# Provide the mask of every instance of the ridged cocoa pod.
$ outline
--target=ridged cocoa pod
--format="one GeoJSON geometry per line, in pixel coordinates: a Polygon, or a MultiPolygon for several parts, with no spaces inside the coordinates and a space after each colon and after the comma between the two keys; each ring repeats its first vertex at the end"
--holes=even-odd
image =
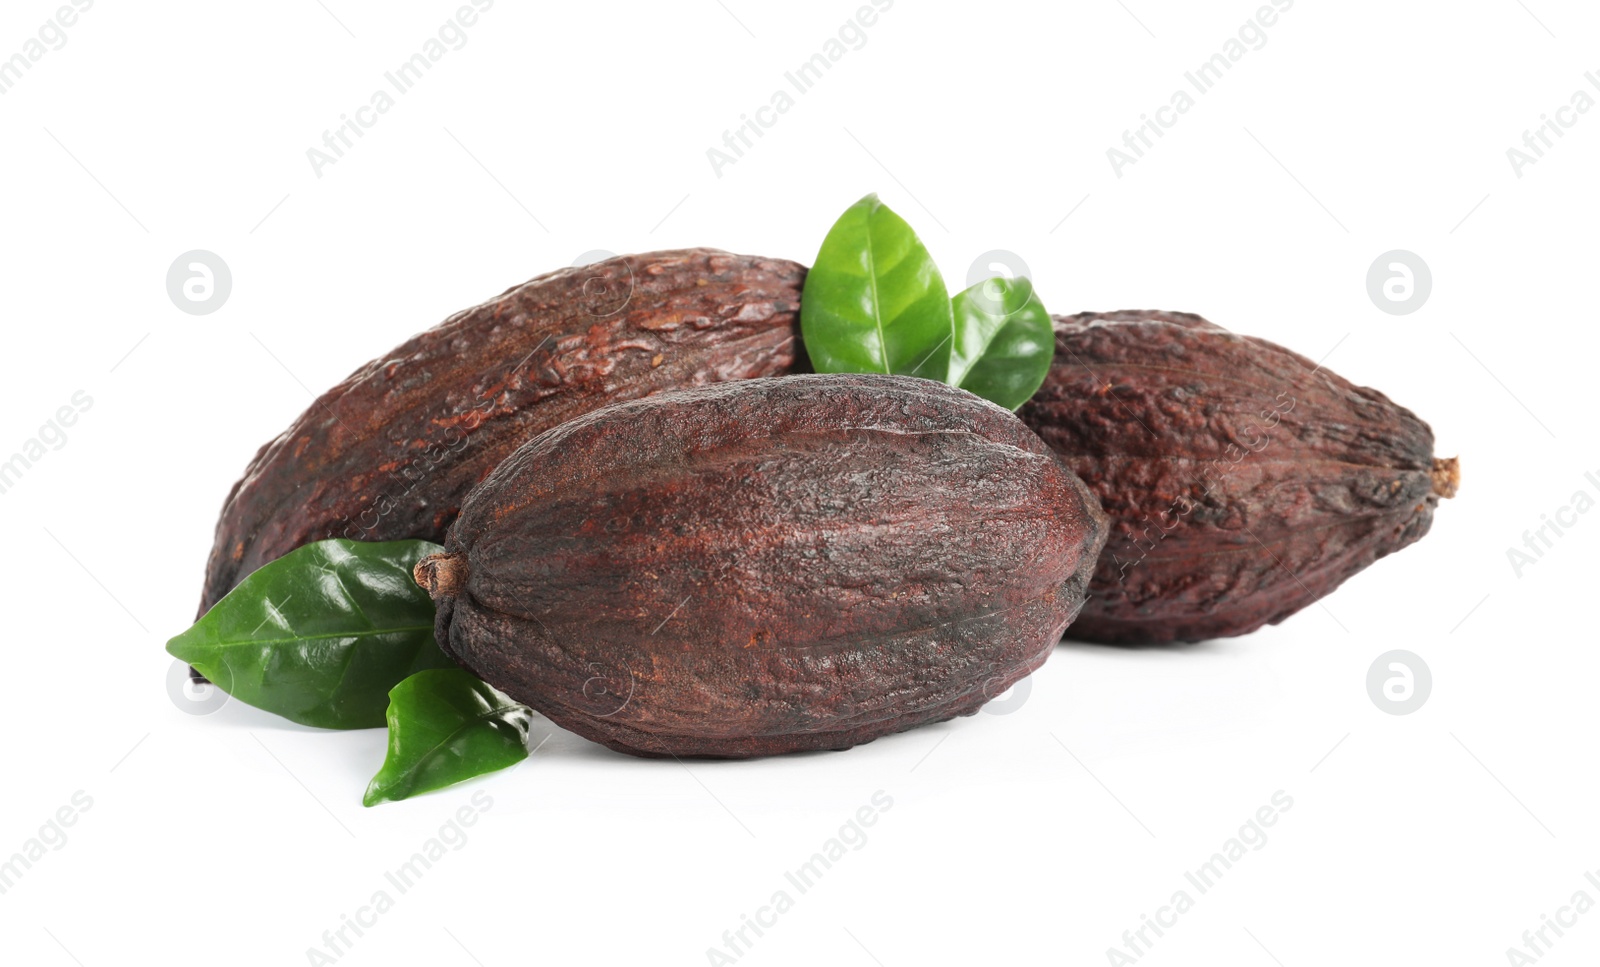
{"type": "Polygon", "coordinates": [[[1433,458],[1433,433],[1427,424],[1374,389],[1357,387],[1300,355],[1263,340],[1233,334],[1193,314],[1125,311],[1055,317],[1057,354],[1045,384],[1018,415],[1055,448],[1096,493],[1114,525],[1082,615],[1070,628],[1069,638],[1120,643],[1187,641],[1243,634],[1281,620],[1322,597],[1378,559],[1415,541],[1428,532],[1437,500],[1455,495],[1458,462],[1433,458]]]}
{"type": "Polygon", "coordinates": [[[447,652],[495,686],[570,730],[622,752],[650,756],[746,757],[812,749],[842,749],[918,725],[972,713],[1040,665],[1080,607],[1106,525],[1092,495],[1047,446],[1005,409],[943,384],[901,376],[796,375],[673,392],[603,408],[545,433],[518,450],[469,496],[441,554],[420,561],[416,579],[436,598],[438,639],[447,652]]]}
{"type": "Polygon", "coordinates": [[[201,614],[257,567],[309,542],[334,537],[373,541],[415,538],[441,541],[467,492],[522,443],[541,432],[602,405],[670,389],[785,373],[795,361],[803,265],[694,248],[622,257],[542,275],[409,340],[321,396],[289,429],[261,449],[225,501],[207,569],[201,614]]]}

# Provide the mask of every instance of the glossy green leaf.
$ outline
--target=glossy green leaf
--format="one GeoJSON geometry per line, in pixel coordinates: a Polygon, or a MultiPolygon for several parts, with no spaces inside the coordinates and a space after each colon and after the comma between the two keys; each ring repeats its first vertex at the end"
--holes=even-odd
{"type": "Polygon", "coordinates": [[[388,713],[389,736],[387,758],[364,794],[363,805],[371,806],[444,787],[516,764],[528,756],[526,745],[532,712],[461,668],[422,671],[397,685],[391,692],[388,713]]]}
{"type": "Polygon", "coordinates": [[[955,337],[946,381],[1015,411],[1040,388],[1049,370],[1056,346],[1051,318],[1026,277],[1013,279],[991,278],[957,294],[952,301],[955,337]]]}
{"type": "Polygon", "coordinates": [[[442,548],[424,541],[366,543],[337,539],[306,545],[250,574],[191,628],[168,642],[166,651],[193,666],[233,698],[305,725],[337,729],[382,727],[390,689],[414,673],[425,669],[455,667],[434,641],[434,604],[411,576],[416,561],[442,548]]]}
{"type": "Polygon", "coordinates": [[[947,369],[952,338],[952,312],[946,286],[931,256],[908,224],[871,194],[846,210],[830,230],[805,281],[801,305],[802,335],[813,366],[820,373],[870,373],[912,375],[941,380],[947,369]]]}

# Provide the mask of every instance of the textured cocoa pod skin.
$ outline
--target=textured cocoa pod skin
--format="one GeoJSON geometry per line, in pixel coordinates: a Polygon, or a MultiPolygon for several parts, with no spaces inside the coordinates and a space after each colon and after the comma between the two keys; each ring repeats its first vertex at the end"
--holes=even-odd
{"type": "Polygon", "coordinates": [[[1017,414],[1055,448],[1096,493],[1113,525],[1091,587],[1091,597],[1068,637],[1116,643],[1158,643],[1240,635],[1281,620],[1322,597],[1376,560],[1417,540],[1428,531],[1438,498],[1454,496],[1458,478],[1456,460],[1435,460],[1431,428],[1378,391],[1356,386],[1303,357],[1264,340],[1233,334],[1193,314],[1141,311],[1055,316],[1057,354],[1044,386],[1017,414]]]}
{"type": "Polygon", "coordinates": [[[467,492],[528,438],[599,406],[664,390],[783,373],[794,363],[804,267],[793,262],[694,249],[628,256],[548,273],[456,315],[366,365],[322,396],[280,436],[263,446],[226,500],[209,560],[200,611],[204,612],[254,569],[306,543],[333,537],[378,541],[415,538],[441,541],[467,492]]]}
{"type": "Polygon", "coordinates": [[[915,726],[971,713],[1042,664],[1081,604],[1107,525],[1093,497],[1048,446],[1004,409],[942,384],[904,376],[790,375],[661,394],[595,411],[529,441],[469,496],[441,554],[418,563],[417,579],[437,601],[437,639],[450,654],[490,683],[584,737],[635,755],[736,758],[814,749],[842,749],[915,726]]]}

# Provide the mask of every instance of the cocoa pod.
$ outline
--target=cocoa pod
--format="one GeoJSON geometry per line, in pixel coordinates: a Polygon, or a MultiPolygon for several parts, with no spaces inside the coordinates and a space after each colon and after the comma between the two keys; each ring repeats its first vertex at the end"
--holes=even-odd
{"type": "Polygon", "coordinates": [[[605,404],[675,388],[785,373],[795,361],[803,265],[694,248],[629,256],[546,274],[454,316],[369,363],[315,401],[283,434],[263,446],[226,499],[207,568],[200,611],[204,612],[254,569],[308,542],[335,537],[379,541],[414,538],[441,541],[466,493],[518,446],[540,432],[605,404]]]}
{"type": "Polygon", "coordinates": [[[1045,385],[1017,414],[1056,449],[1097,495],[1114,525],[1083,613],[1067,634],[1076,639],[1124,643],[1154,643],[1240,635],[1281,620],[1331,592],[1350,576],[1428,532],[1437,500],[1455,495],[1458,462],[1433,458],[1433,433],[1427,424],[1374,389],[1357,387],[1304,357],[1264,340],[1233,334],[1193,314],[1125,311],[1055,317],[1057,354],[1045,385]]]}
{"type": "Polygon", "coordinates": [[[1043,663],[1080,605],[1105,532],[1105,520],[1081,481],[1010,412],[963,391],[921,379],[887,376],[795,375],[665,393],[596,410],[530,440],[469,495],[441,553],[418,563],[415,576],[437,602],[437,639],[448,653],[496,687],[578,734],[632,755],[736,758],[812,749],[843,749],[902,729],[972,713],[1043,663]]]}

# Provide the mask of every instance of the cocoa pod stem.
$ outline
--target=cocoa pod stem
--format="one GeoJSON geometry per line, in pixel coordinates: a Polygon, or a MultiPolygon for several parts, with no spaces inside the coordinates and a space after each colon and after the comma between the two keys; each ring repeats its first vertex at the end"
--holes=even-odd
{"type": "Polygon", "coordinates": [[[1431,476],[1431,491],[1433,495],[1446,499],[1452,498],[1457,494],[1460,481],[1459,458],[1435,458],[1432,463],[1431,476]]]}
{"type": "Polygon", "coordinates": [[[413,569],[413,576],[419,586],[426,590],[430,597],[436,601],[442,598],[455,597],[467,579],[469,568],[464,555],[446,553],[430,555],[417,562],[413,569]]]}

